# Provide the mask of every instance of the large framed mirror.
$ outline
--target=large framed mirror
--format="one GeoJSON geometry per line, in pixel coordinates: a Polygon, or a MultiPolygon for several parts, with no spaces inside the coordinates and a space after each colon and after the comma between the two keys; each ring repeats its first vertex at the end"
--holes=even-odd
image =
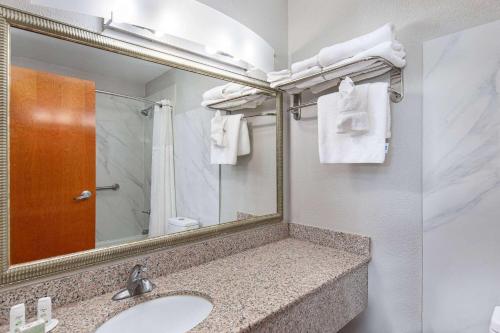
{"type": "Polygon", "coordinates": [[[282,96],[263,81],[103,36],[43,18],[0,7],[0,38],[2,46],[0,57],[0,150],[2,163],[0,172],[2,264],[1,285],[160,249],[177,243],[200,239],[214,234],[282,220],[282,96]]]}

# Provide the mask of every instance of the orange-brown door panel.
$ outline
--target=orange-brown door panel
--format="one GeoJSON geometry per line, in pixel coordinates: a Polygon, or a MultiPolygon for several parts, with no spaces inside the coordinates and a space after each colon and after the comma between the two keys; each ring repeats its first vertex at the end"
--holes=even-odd
{"type": "Polygon", "coordinates": [[[15,264],[95,248],[95,167],[96,163],[95,140],[95,86],[93,82],[12,66],[10,73],[9,142],[10,216],[10,263],[15,264]],[[84,190],[92,191],[90,199],[78,201],[74,200],[84,190]]]}

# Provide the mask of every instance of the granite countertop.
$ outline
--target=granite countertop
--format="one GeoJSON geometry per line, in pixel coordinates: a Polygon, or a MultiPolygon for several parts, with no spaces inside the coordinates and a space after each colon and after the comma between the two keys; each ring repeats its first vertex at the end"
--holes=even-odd
{"type": "Polygon", "coordinates": [[[53,317],[59,319],[59,325],[51,332],[58,333],[76,333],[93,332],[104,322],[125,309],[148,300],[167,295],[184,294],[204,295],[213,302],[214,308],[208,317],[191,331],[194,332],[238,332],[249,328],[317,290],[323,285],[339,278],[369,261],[369,255],[359,255],[333,248],[318,245],[305,241],[289,238],[252,249],[198,266],[154,279],[157,288],[149,294],[121,301],[112,301],[111,297],[116,291],[87,300],[59,307],[53,310],[53,317]]]}

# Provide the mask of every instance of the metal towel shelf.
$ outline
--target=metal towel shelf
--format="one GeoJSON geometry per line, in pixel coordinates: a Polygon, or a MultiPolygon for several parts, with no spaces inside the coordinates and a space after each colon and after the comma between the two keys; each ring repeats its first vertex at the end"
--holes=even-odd
{"type": "MultiPolygon", "coordinates": [[[[375,56],[369,57],[350,63],[338,66],[334,66],[315,74],[298,79],[290,81],[276,87],[285,92],[293,88],[298,84],[303,83],[318,77],[328,75],[332,76],[327,81],[340,80],[349,77],[355,82],[361,81],[378,77],[389,73],[390,77],[389,89],[390,97],[392,102],[397,103],[401,101],[404,97],[404,90],[403,69],[395,66],[387,60],[381,57],[375,56]],[[362,64],[363,62],[370,63],[368,68],[360,70],[355,70],[349,71],[349,67],[356,67],[352,65],[362,64]],[[340,72],[340,75],[334,76],[335,72],[340,72]]],[[[292,114],[295,120],[301,120],[301,109],[305,107],[316,105],[318,101],[311,101],[302,104],[302,92],[293,94],[292,106],[287,109],[292,114]]]]}
{"type": "Polygon", "coordinates": [[[271,97],[272,95],[271,94],[267,92],[262,91],[254,94],[246,94],[239,96],[227,99],[221,101],[206,105],[206,108],[213,110],[217,110],[224,111],[230,113],[234,111],[240,111],[238,110],[230,110],[232,109],[218,107],[219,105],[223,105],[228,102],[234,102],[245,99],[246,98],[252,96],[267,96],[271,97]]]}

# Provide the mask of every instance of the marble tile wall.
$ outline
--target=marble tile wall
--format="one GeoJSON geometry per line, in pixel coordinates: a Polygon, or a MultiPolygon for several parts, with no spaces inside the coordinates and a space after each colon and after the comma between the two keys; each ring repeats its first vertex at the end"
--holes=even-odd
{"type": "Polygon", "coordinates": [[[500,195],[500,44],[497,37],[500,30],[500,20],[432,40],[424,43],[424,75],[423,178],[423,229],[423,270],[424,332],[455,332],[468,333],[488,331],[489,319],[495,305],[500,305],[500,225],[499,221],[500,211],[499,199],[500,195]]]}
{"type": "Polygon", "coordinates": [[[121,186],[118,191],[96,191],[96,238],[97,246],[111,244],[122,239],[134,239],[142,236],[142,230],[148,227],[148,216],[141,211],[148,209],[149,203],[145,201],[149,196],[149,186],[145,181],[145,134],[147,118],[142,115],[139,111],[145,107],[144,103],[117,97],[101,94],[96,94],[96,152],[97,156],[96,175],[96,186],[105,186],[117,183],[121,186]]]}
{"type": "Polygon", "coordinates": [[[200,107],[179,114],[177,109],[174,118],[174,141],[175,173],[176,203],[177,215],[197,219],[202,227],[219,223],[219,166],[210,164],[210,141],[206,139],[210,137],[210,120],[213,114],[200,107]]]}

